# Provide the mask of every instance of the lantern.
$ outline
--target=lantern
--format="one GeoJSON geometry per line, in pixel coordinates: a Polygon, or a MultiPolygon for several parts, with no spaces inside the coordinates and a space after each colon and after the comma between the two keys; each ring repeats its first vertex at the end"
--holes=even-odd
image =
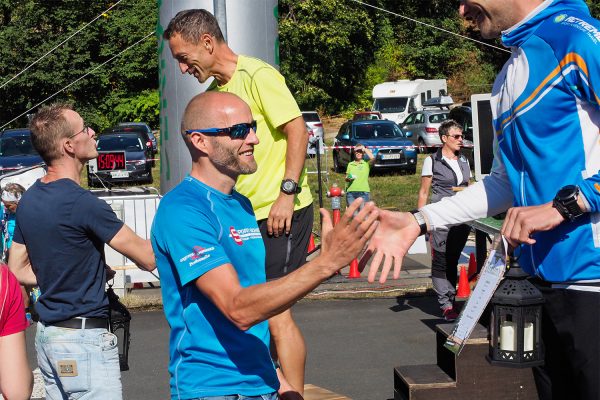
{"type": "Polygon", "coordinates": [[[491,299],[492,311],[490,326],[490,344],[488,360],[491,364],[496,365],[520,368],[524,368],[543,365],[544,361],[544,352],[541,340],[541,329],[542,307],[544,300],[540,291],[527,280],[528,276],[520,267],[516,259],[510,257],[508,271],[491,299]]]}
{"type": "Polygon", "coordinates": [[[117,337],[119,356],[120,370],[125,371],[129,370],[128,361],[128,355],[130,343],[130,327],[131,315],[125,306],[119,300],[119,298],[113,290],[111,284],[107,290],[107,294],[109,301],[109,327],[111,332],[117,337]]]}

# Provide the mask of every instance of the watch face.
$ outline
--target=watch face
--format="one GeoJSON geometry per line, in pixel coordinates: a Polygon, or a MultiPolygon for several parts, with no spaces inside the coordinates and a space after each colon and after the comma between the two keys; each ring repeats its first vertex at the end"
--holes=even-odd
{"type": "Polygon", "coordinates": [[[295,186],[293,182],[289,181],[285,181],[283,184],[283,186],[284,190],[290,192],[294,190],[294,186],[295,186]]]}
{"type": "Polygon", "coordinates": [[[556,196],[559,200],[567,200],[575,196],[578,192],[577,187],[573,185],[569,185],[564,187],[559,190],[556,196]]]}

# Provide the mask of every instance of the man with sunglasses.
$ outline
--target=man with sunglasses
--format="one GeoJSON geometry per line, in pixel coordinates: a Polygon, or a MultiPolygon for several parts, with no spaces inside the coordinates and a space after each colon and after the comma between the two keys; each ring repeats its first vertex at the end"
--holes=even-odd
{"type": "Polygon", "coordinates": [[[368,277],[373,280],[383,256],[386,262],[379,281],[385,281],[391,265],[395,262],[394,277],[398,276],[403,256],[417,236],[440,226],[452,225],[508,211],[500,232],[515,250],[522,268],[534,277],[534,283],[544,295],[541,336],[545,350],[545,366],[533,368],[540,399],[600,399],[600,344],[597,333],[600,329],[600,175],[600,21],[593,18],[584,0],[461,0],[459,13],[476,23],[484,38],[501,37],[502,43],[511,50],[511,55],[497,78],[492,90],[491,105],[493,116],[495,158],[490,175],[458,194],[410,213],[382,213],[381,223],[371,245],[377,252],[368,277]]]}
{"type": "Polygon", "coordinates": [[[9,266],[22,285],[39,285],[41,294],[36,305],[40,320],[37,325],[36,344],[38,365],[44,378],[47,399],[79,398],[120,400],[122,396],[117,338],[107,330],[109,311],[105,287],[109,271],[104,260],[105,243],[135,262],[144,270],[155,269],[155,261],[150,242],[142,239],[119,220],[108,204],[79,186],[81,173],[86,162],[98,156],[93,130],[86,125],[79,114],[66,105],[56,104],[42,107],[30,122],[32,144],[47,165],[47,174],[32,185],[22,196],[17,211],[15,232],[9,254],[9,266]]]}
{"type": "Polygon", "coordinates": [[[192,157],[192,169],[189,175],[162,199],[152,227],[151,236],[161,277],[164,311],[171,328],[170,349],[171,398],[217,400],[233,398],[256,399],[277,399],[277,392],[295,392],[292,388],[280,386],[269,348],[270,338],[267,319],[285,310],[349,262],[357,255],[373,232],[378,213],[373,203],[368,203],[354,219],[352,213],[358,209],[360,201],[349,207],[339,224],[332,228],[330,215],[323,209],[323,247],[319,256],[281,279],[265,282],[265,247],[249,200],[234,189],[240,175],[254,173],[257,169],[254,151],[259,142],[256,123],[248,105],[235,94],[209,91],[193,98],[185,109],[182,124],[182,135],[192,157]]]}
{"type": "MultiPolygon", "coordinates": [[[[301,113],[281,74],[270,65],[258,59],[236,54],[229,48],[214,16],[202,8],[180,11],[170,22],[163,36],[169,43],[172,55],[178,62],[181,72],[191,74],[202,83],[214,76],[213,81],[208,90],[234,93],[248,103],[257,122],[260,144],[254,149],[258,167],[257,172],[251,175],[241,175],[236,184],[236,190],[250,199],[266,246],[266,272],[268,280],[278,279],[292,272],[306,262],[306,255],[313,223],[312,197],[304,170],[308,135],[301,113]]],[[[304,370],[306,353],[304,338],[294,321],[290,309],[270,319],[269,324],[274,343],[273,350],[291,384],[302,394],[304,384],[304,370]]]]}

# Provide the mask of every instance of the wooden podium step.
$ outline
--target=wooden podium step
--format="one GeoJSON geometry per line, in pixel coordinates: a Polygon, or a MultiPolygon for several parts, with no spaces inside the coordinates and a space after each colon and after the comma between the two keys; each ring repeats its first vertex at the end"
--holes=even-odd
{"type": "Polygon", "coordinates": [[[456,355],[443,346],[453,328],[453,324],[441,324],[436,326],[437,364],[433,365],[421,365],[399,366],[394,369],[394,400],[435,400],[439,399],[450,400],[482,399],[489,400],[534,400],[538,398],[531,369],[519,369],[494,366],[488,363],[485,357],[489,351],[487,335],[487,331],[482,325],[477,325],[465,345],[460,355],[456,355]]]}
{"type": "Polygon", "coordinates": [[[395,390],[394,399],[399,400],[399,399],[406,400],[414,398],[415,392],[431,392],[432,395],[444,393],[436,389],[456,388],[456,382],[436,364],[426,364],[424,365],[417,365],[396,367],[394,371],[394,386],[395,390]]]}
{"type": "Polygon", "coordinates": [[[351,400],[350,398],[339,394],[334,393],[330,391],[311,384],[305,384],[304,389],[304,400],[351,400]]]}

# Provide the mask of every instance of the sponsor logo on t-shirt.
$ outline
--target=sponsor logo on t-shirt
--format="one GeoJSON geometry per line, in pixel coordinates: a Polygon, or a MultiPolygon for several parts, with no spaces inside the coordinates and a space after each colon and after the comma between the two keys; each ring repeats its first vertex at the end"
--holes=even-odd
{"type": "Polygon", "coordinates": [[[235,243],[242,246],[243,242],[239,234],[234,227],[230,227],[230,237],[232,237],[235,243]]]}
{"type": "Polygon", "coordinates": [[[192,252],[186,255],[179,260],[181,262],[185,262],[189,260],[189,266],[192,266],[206,259],[210,258],[210,254],[207,254],[211,252],[216,248],[212,247],[206,248],[199,246],[195,246],[192,248],[192,252]]]}
{"type": "Polygon", "coordinates": [[[238,230],[233,227],[230,227],[230,236],[237,245],[242,245],[244,241],[256,239],[262,240],[262,235],[261,237],[260,231],[258,227],[250,228],[242,228],[238,230]]]}

